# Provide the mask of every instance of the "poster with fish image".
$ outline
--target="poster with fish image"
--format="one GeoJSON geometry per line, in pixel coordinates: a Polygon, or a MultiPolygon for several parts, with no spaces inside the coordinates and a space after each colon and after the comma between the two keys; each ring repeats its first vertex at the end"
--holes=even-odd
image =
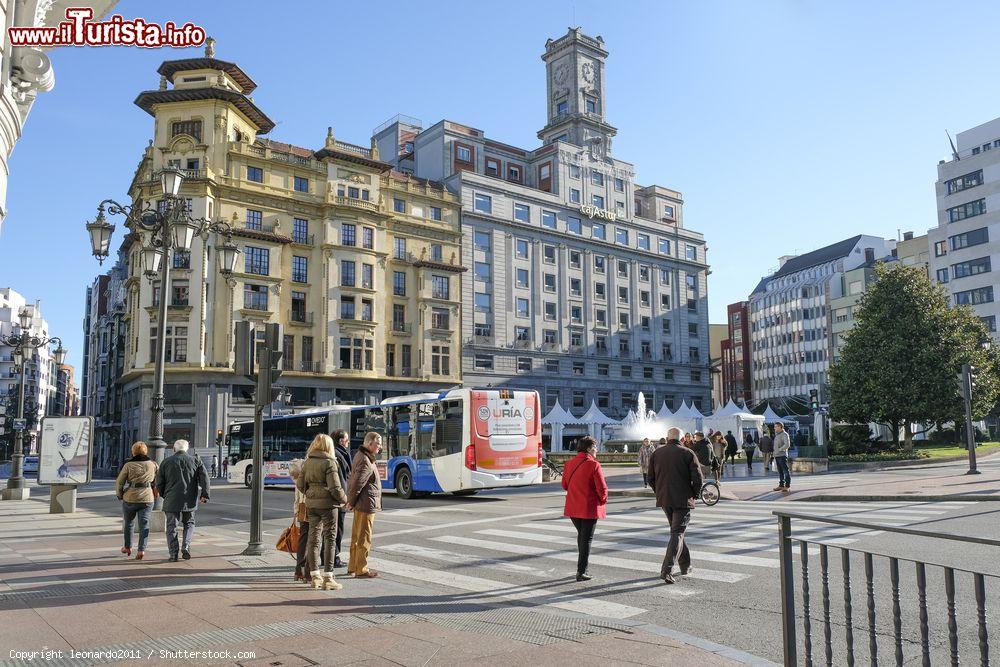
{"type": "Polygon", "coordinates": [[[94,427],[93,417],[50,417],[42,418],[39,458],[38,483],[44,485],[64,484],[69,485],[88,484],[91,480],[91,470],[92,438],[94,427]]]}

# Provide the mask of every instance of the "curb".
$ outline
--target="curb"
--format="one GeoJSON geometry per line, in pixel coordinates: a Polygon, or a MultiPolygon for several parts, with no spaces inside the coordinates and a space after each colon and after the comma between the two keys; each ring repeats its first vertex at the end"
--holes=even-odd
{"type": "MultiPolygon", "coordinates": [[[[938,458],[908,459],[893,461],[859,462],[855,463],[846,462],[829,464],[828,473],[855,472],[900,467],[908,467],[951,463],[968,460],[968,454],[938,458]]],[[[1000,452],[996,450],[979,457],[980,460],[985,460],[1000,456],[1000,452]]]]}
{"type": "Polygon", "coordinates": [[[956,501],[960,502],[983,501],[1000,501],[1000,494],[993,493],[988,495],[955,494],[951,495],[926,495],[906,494],[838,495],[822,494],[804,497],[794,497],[789,500],[800,502],[842,502],[846,501],[867,502],[898,502],[903,501],[910,502],[915,501],[938,502],[956,501]]]}
{"type": "Polygon", "coordinates": [[[710,641],[659,625],[651,624],[643,624],[632,627],[654,634],[676,640],[697,648],[740,663],[760,667],[778,667],[778,664],[747,652],[710,641]]]}

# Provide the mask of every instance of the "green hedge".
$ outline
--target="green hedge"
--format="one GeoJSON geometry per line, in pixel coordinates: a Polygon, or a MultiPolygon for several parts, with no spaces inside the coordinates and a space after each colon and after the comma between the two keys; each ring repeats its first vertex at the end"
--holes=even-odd
{"type": "Polygon", "coordinates": [[[862,453],[842,455],[835,455],[831,454],[829,458],[830,462],[847,462],[852,463],[917,460],[931,457],[925,452],[916,452],[912,455],[902,451],[890,451],[886,452],[880,452],[862,453]]]}

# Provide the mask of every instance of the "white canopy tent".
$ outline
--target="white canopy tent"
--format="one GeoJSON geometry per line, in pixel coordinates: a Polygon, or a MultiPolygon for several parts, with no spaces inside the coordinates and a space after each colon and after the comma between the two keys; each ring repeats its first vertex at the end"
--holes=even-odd
{"type": "Polygon", "coordinates": [[[578,420],[587,426],[588,433],[597,440],[599,446],[603,441],[603,434],[604,426],[618,423],[617,421],[607,416],[597,406],[593,400],[590,408],[578,420]]]}
{"type": "Polygon", "coordinates": [[[575,417],[563,408],[557,400],[556,403],[547,415],[542,418],[541,423],[550,427],[550,449],[554,452],[559,452],[563,451],[563,429],[565,425],[581,423],[581,420],[575,417]]]}
{"type": "Polygon", "coordinates": [[[703,420],[705,428],[723,432],[732,431],[738,441],[742,441],[741,435],[744,429],[756,429],[759,433],[762,429],[765,422],[764,416],[742,411],[737,406],[733,405],[736,410],[725,414],[715,414],[703,420]]]}
{"type": "Polygon", "coordinates": [[[796,420],[779,417],[772,409],[769,404],[762,416],[766,424],[782,423],[785,424],[797,424],[796,420]]]}
{"type": "Polygon", "coordinates": [[[668,421],[674,416],[674,413],[667,407],[665,400],[656,415],[657,419],[661,420],[668,421]]]}

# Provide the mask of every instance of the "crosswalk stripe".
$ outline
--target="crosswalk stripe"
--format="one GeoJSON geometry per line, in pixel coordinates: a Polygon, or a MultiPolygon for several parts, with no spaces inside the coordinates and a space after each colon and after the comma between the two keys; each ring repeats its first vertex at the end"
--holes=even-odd
{"type": "Polygon", "coordinates": [[[554,568],[546,569],[541,569],[493,558],[477,558],[473,561],[465,554],[443,550],[412,544],[396,543],[398,544],[378,545],[378,551],[385,551],[458,565],[469,564],[473,562],[477,565],[486,565],[507,571],[513,574],[523,574],[543,578],[551,578],[556,572],[554,568]]]}
{"type": "MultiPolygon", "coordinates": [[[[766,521],[776,523],[778,519],[769,511],[764,513],[747,510],[712,507],[714,508],[696,508],[693,515],[732,520],[766,521]]],[[[821,515],[837,518],[863,516],[867,519],[889,520],[898,521],[913,520],[915,516],[893,513],[887,510],[883,511],[848,511],[831,511],[821,515]]],[[[644,511],[628,513],[627,516],[643,519],[649,518],[664,519],[664,514],[662,510],[644,510],[644,511]]],[[[934,517],[940,513],[920,515],[920,517],[934,517]]],[[[807,510],[807,514],[816,514],[807,510]]]]}
{"type": "Polygon", "coordinates": [[[490,599],[527,600],[546,599],[545,605],[592,616],[623,619],[645,613],[646,610],[605,600],[588,598],[583,595],[561,593],[545,587],[531,587],[512,586],[503,582],[446,571],[430,569],[410,564],[379,558],[369,558],[370,565],[375,569],[382,572],[461,590],[482,594],[490,599]]]}
{"type": "MultiPolygon", "coordinates": [[[[696,534],[694,540],[698,545],[741,550],[750,550],[762,552],[777,552],[776,531],[770,534],[756,533],[750,535],[741,533],[740,537],[762,537],[765,541],[751,541],[731,540],[721,537],[708,535],[696,534]]],[[[665,545],[669,532],[665,530],[662,535],[647,533],[642,535],[631,533],[623,534],[619,531],[604,531],[605,522],[599,522],[598,527],[598,533],[605,541],[627,539],[659,543],[665,545]]],[[[575,528],[569,525],[552,523],[541,527],[547,530],[569,533],[576,533],[575,528]]],[[[517,528],[528,529],[540,527],[536,524],[525,524],[516,526],[517,528]]],[[[810,548],[810,555],[818,555],[819,548],[810,548]]],[[[690,536],[692,532],[689,526],[685,533],[686,538],[690,536]]],[[[494,534],[496,531],[477,531],[484,534],[494,534]]]]}
{"type": "MultiPolygon", "coordinates": [[[[560,551],[555,549],[503,542],[490,541],[463,537],[442,537],[430,538],[437,541],[521,555],[545,558],[575,563],[577,559],[576,552],[560,551]]],[[[636,559],[627,559],[592,553],[590,557],[590,563],[634,572],[639,571],[649,572],[659,575],[661,563],[636,559]]],[[[735,583],[749,578],[749,574],[697,568],[690,574],[691,578],[728,583],[735,583]]],[[[575,546],[575,539],[563,538],[552,539],[548,536],[538,536],[535,541],[575,546]]],[[[662,559],[663,549],[649,549],[643,553],[650,553],[662,559]]],[[[604,548],[598,540],[593,544],[599,548],[604,548]]],[[[479,533],[505,532],[488,530],[479,533]]],[[[697,554],[693,551],[691,554],[693,561],[697,554]]],[[[685,592],[685,596],[691,593],[685,592]]]]}
{"type": "MultiPolygon", "coordinates": [[[[709,512],[692,512],[692,521],[702,525],[717,524],[730,524],[741,527],[748,526],[758,527],[763,526],[777,526],[777,518],[772,516],[746,518],[724,514],[717,514],[709,512]]],[[[639,524],[664,525],[666,521],[665,516],[661,513],[647,516],[612,514],[608,518],[614,520],[632,522],[639,524]]],[[[890,521],[877,518],[869,521],[878,525],[890,527],[907,525],[913,521],[890,521]]],[[[799,519],[794,522],[793,526],[829,526],[834,525],[816,521],[799,519]]]]}

